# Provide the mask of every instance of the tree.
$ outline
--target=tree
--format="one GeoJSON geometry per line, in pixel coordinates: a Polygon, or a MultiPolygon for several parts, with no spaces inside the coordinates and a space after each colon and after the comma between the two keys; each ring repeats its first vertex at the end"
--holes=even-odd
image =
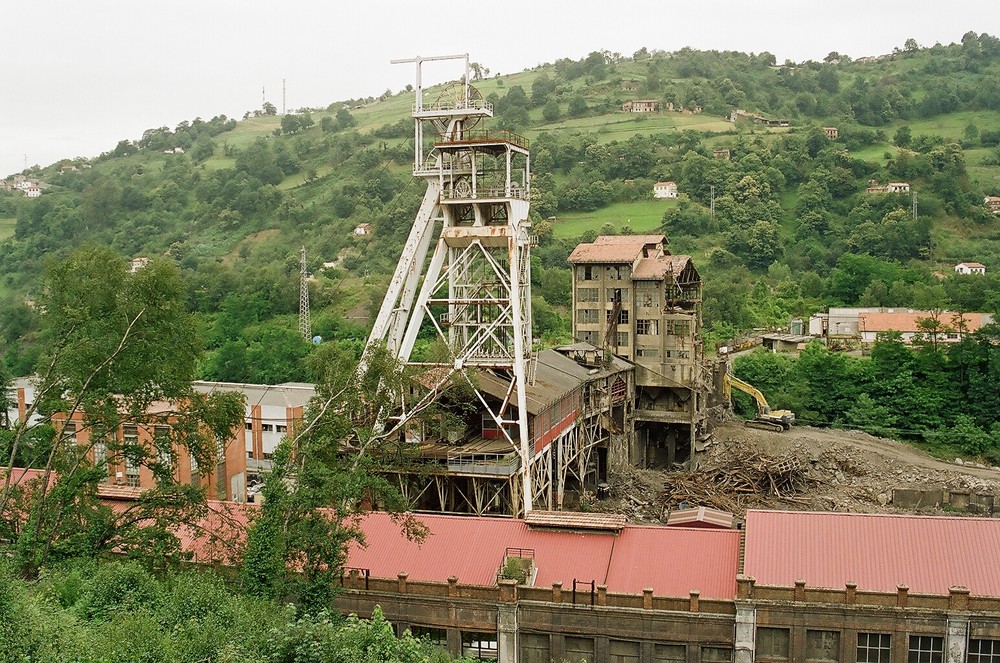
{"type": "Polygon", "coordinates": [[[560,115],[560,110],[558,102],[553,99],[545,104],[542,115],[544,120],[547,122],[554,122],[558,120],[560,115]]]}
{"type": "MultiPolygon", "coordinates": [[[[275,452],[273,469],[265,481],[263,510],[248,534],[247,550],[241,573],[244,586],[251,592],[276,597],[289,593],[297,598],[303,611],[312,614],[329,607],[334,578],[339,575],[345,559],[349,542],[362,540],[357,520],[365,502],[376,503],[388,510],[399,513],[407,506],[400,493],[377,471],[387,458],[397,463],[404,451],[396,446],[397,428],[381,432],[382,410],[397,402],[406,379],[393,357],[382,349],[367,353],[365,366],[360,367],[353,353],[334,344],[324,344],[309,360],[319,397],[310,405],[303,426],[295,437],[283,441],[275,452]],[[299,570],[293,576],[286,571],[292,568],[299,570]]],[[[418,539],[426,533],[422,526],[410,517],[400,516],[401,527],[407,535],[418,539]]]]}
{"type": "Polygon", "coordinates": [[[265,101],[262,106],[262,111],[264,115],[273,116],[277,114],[277,110],[275,106],[271,103],[265,101]]]}
{"type": "Polygon", "coordinates": [[[912,37],[905,40],[903,50],[906,52],[915,52],[919,50],[919,46],[916,40],[912,37]]]}
{"type": "MultiPolygon", "coordinates": [[[[19,567],[29,575],[53,558],[87,555],[113,550],[164,562],[176,557],[180,547],[169,526],[196,518],[205,495],[195,487],[180,485],[173,479],[169,460],[178,448],[195,457],[203,467],[214,467],[220,445],[243,420],[242,402],[230,395],[206,397],[192,392],[191,383],[200,349],[195,323],[185,307],[186,292],[177,268],[165,260],[154,260],[145,268],[131,275],[124,260],[109,249],[86,248],[51,266],[46,275],[40,309],[41,343],[46,350],[38,366],[37,396],[23,420],[39,415],[46,424],[56,416],[78,424],[73,428],[60,424],[52,428],[45,456],[27,459],[29,465],[43,469],[44,478],[30,495],[29,519],[16,544],[19,567]],[[96,484],[106,477],[107,466],[93,465],[90,452],[97,443],[103,444],[110,459],[151,468],[158,485],[126,511],[117,514],[96,500],[96,484]],[[119,439],[118,430],[125,423],[139,426],[168,425],[170,431],[160,448],[119,439]],[[77,436],[89,438],[89,445],[78,444],[77,436]],[[166,409],[150,407],[155,403],[172,404],[166,409]]],[[[6,461],[8,471],[31,430],[21,421],[14,427],[6,461]]],[[[10,477],[6,478],[0,496],[0,514],[11,496],[10,477]]]]}

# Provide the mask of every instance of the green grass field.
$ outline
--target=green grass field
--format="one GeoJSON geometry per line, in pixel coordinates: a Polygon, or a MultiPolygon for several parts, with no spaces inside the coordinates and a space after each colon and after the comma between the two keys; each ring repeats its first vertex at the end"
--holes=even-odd
{"type": "Polygon", "coordinates": [[[553,236],[557,238],[576,238],[590,230],[598,232],[605,223],[611,223],[617,232],[624,226],[628,225],[637,233],[655,232],[659,230],[664,212],[677,204],[675,200],[653,200],[637,202],[619,203],[591,212],[576,212],[559,215],[554,225],[553,236]]]}
{"type": "Polygon", "coordinates": [[[0,242],[13,236],[15,228],[16,219],[12,218],[0,218],[0,242]]]}

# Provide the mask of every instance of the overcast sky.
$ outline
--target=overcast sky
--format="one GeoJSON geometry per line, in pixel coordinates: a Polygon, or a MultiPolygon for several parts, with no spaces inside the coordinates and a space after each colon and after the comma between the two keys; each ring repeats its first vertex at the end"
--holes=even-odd
{"type": "MultiPolygon", "coordinates": [[[[763,4],[741,0],[524,1],[447,3],[394,0],[239,0],[34,0],[4,3],[0,16],[4,27],[0,45],[0,176],[20,171],[25,163],[47,165],[62,158],[91,157],[113,148],[119,139],[138,139],[145,129],[221,114],[239,118],[246,110],[261,107],[261,88],[280,110],[282,78],[287,81],[287,108],[326,106],[335,100],[379,94],[413,82],[413,66],[389,65],[389,59],[465,52],[493,72],[510,73],[564,57],[577,59],[597,49],[630,55],[642,46],[670,51],[685,48],[773,52],[779,61],[820,60],[832,50],[855,57],[887,53],[912,36],[921,45],[958,42],[967,31],[1000,35],[1000,13],[994,0],[953,0],[947,2],[772,0],[763,4]]],[[[456,77],[455,70],[428,66],[429,83],[456,77]]]]}

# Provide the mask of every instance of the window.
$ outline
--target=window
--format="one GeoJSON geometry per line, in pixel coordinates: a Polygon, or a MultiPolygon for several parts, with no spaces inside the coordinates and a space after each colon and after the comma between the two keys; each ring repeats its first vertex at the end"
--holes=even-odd
{"type": "Polygon", "coordinates": [[[594,639],[585,637],[577,637],[565,636],[565,658],[574,663],[581,662],[594,663],[595,659],[594,654],[594,639]]]}
{"type": "Polygon", "coordinates": [[[649,348],[637,348],[637,357],[642,358],[656,358],[659,356],[659,352],[657,349],[649,348]]]}
{"type": "Polygon", "coordinates": [[[872,633],[857,633],[857,648],[856,657],[857,663],[889,663],[890,659],[891,637],[889,634],[872,633]]]}
{"type": "Polygon", "coordinates": [[[586,265],[578,268],[578,280],[599,280],[599,268],[591,265],[586,265]]]}
{"type": "Polygon", "coordinates": [[[616,332],[616,345],[619,347],[629,347],[629,332],[616,332]]]}
{"type": "Polygon", "coordinates": [[[253,452],[251,451],[247,451],[247,458],[249,459],[253,459],[253,452]]]}
{"type": "Polygon", "coordinates": [[[581,342],[585,342],[595,346],[599,346],[599,333],[595,331],[584,331],[579,333],[579,337],[581,342]]]}
{"type": "Polygon", "coordinates": [[[599,315],[599,310],[595,309],[578,309],[578,324],[596,324],[600,322],[599,315]]]}
{"type": "Polygon", "coordinates": [[[931,636],[911,635],[909,640],[908,663],[942,663],[943,657],[943,637],[937,636],[931,636]]]}
{"type": "Polygon", "coordinates": [[[677,644],[656,644],[654,650],[654,663],[686,663],[687,657],[687,649],[685,645],[677,644]]]}
{"type": "Polygon", "coordinates": [[[281,433],[287,433],[287,426],[285,425],[277,425],[276,428],[276,432],[281,433]]]}
{"type": "Polygon", "coordinates": [[[641,650],[639,642],[625,641],[609,639],[609,661],[612,663],[639,663],[641,650]]]}
{"type": "Polygon", "coordinates": [[[840,633],[835,631],[828,631],[808,630],[806,634],[806,659],[812,661],[839,661],[839,645],[840,633]]]}
{"type": "Polygon", "coordinates": [[[462,655],[469,657],[482,660],[496,660],[498,657],[498,639],[496,633],[486,633],[462,631],[462,655]]]}
{"type": "Polygon", "coordinates": [[[732,659],[732,650],[729,648],[715,647],[701,647],[701,661],[704,663],[731,663],[732,659]]]}
{"type": "Polygon", "coordinates": [[[969,640],[967,663],[1000,663],[1000,641],[996,640],[974,639],[969,640]]]}
{"type": "Polygon", "coordinates": [[[154,429],[154,442],[157,452],[158,461],[161,466],[168,470],[172,469],[173,463],[172,444],[170,438],[170,429],[166,426],[156,426],[154,429]]]}
{"type": "MultiPolygon", "coordinates": [[[[629,324],[629,310],[620,310],[618,313],[618,319],[616,324],[629,324]]],[[[610,323],[613,311],[609,310],[606,313],[606,320],[610,323]]]]}
{"type": "Polygon", "coordinates": [[[608,288],[609,296],[610,301],[615,302],[625,302],[628,300],[629,292],[628,288],[608,288]]]}
{"type": "Polygon", "coordinates": [[[93,446],[94,466],[96,468],[106,468],[107,462],[107,449],[105,443],[101,441],[96,441],[93,446]]]}
{"type": "Polygon", "coordinates": [[[658,335],[659,331],[658,320],[646,319],[636,319],[636,335],[658,335]]]}
{"type": "Polygon", "coordinates": [[[690,351],[686,351],[682,350],[683,351],[677,351],[676,354],[677,358],[682,359],[690,359],[690,351]]]}
{"type": "Polygon", "coordinates": [[[761,627],[757,629],[756,644],[756,654],[758,658],[773,660],[787,660],[789,657],[790,634],[788,629],[761,627]]]}
{"type": "Polygon", "coordinates": [[[577,300],[580,302],[599,302],[599,288],[577,288],[577,300]]]}
{"type": "Polygon", "coordinates": [[[683,336],[688,336],[690,333],[690,323],[687,321],[672,321],[672,331],[668,332],[674,335],[683,336]]]}
{"type": "Polygon", "coordinates": [[[636,296],[637,298],[637,305],[644,307],[660,307],[660,298],[659,291],[654,289],[641,289],[637,288],[636,296]]]}
{"type": "Polygon", "coordinates": [[[245,430],[250,431],[252,431],[253,427],[253,426],[252,422],[248,422],[250,421],[246,422],[245,423],[245,430]]]}
{"type": "Polygon", "coordinates": [[[263,424],[261,428],[263,432],[274,432],[274,425],[270,424],[263,424]]]}
{"type": "Polygon", "coordinates": [[[77,439],[76,435],[77,429],[77,423],[72,421],[66,421],[63,426],[63,434],[68,442],[73,445],[77,444],[77,439]]]}
{"type": "Polygon", "coordinates": [[[521,633],[520,637],[521,647],[521,654],[520,661],[523,663],[550,663],[551,659],[550,650],[550,638],[548,634],[526,633],[521,633]]]}
{"type": "Polygon", "coordinates": [[[447,633],[446,629],[440,628],[417,626],[410,626],[411,636],[420,639],[424,639],[428,641],[432,644],[443,648],[447,648],[447,633]]]}
{"type": "Polygon", "coordinates": [[[199,467],[198,462],[195,456],[192,453],[190,456],[190,469],[192,473],[197,473],[199,467]]]}
{"type": "Polygon", "coordinates": [[[607,266],[607,277],[610,279],[614,279],[618,280],[627,279],[630,277],[630,267],[626,265],[607,266]]]}

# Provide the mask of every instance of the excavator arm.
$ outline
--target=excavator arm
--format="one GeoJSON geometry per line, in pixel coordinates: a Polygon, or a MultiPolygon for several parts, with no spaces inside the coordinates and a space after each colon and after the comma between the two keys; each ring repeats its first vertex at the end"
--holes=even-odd
{"type": "Polygon", "coordinates": [[[772,410],[762,392],[752,385],[727,373],[723,377],[724,396],[731,402],[731,389],[735,388],[749,395],[754,399],[757,409],[757,415],[755,419],[746,422],[747,426],[780,432],[790,428],[795,419],[795,414],[788,410],[772,410]]]}

